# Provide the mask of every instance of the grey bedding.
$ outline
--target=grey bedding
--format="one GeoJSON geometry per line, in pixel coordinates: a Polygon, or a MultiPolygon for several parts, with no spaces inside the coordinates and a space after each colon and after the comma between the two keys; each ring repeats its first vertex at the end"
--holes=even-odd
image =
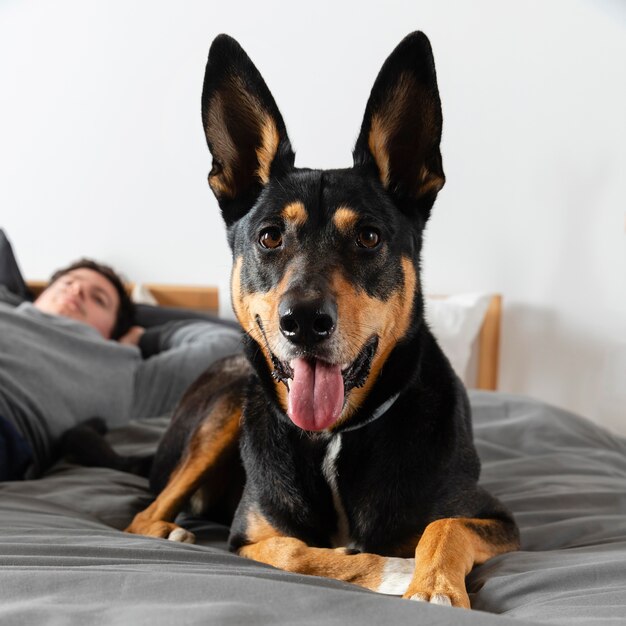
{"type": "MultiPolygon", "coordinates": [[[[541,624],[626,624],[626,441],[611,435],[587,421],[540,403],[502,394],[472,393],[476,442],[483,462],[482,483],[514,511],[522,532],[522,551],[495,558],[474,570],[467,580],[474,611],[427,605],[375,594],[344,583],[286,573],[235,556],[224,550],[228,529],[206,521],[185,519],[198,536],[198,545],[187,545],[123,534],[120,530],[150,499],[145,479],[111,470],[79,467],[61,462],[42,480],[0,484],[0,624],[40,624],[269,624],[425,624],[442,625],[541,624]]],[[[113,440],[123,452],[149,451],[166,425],[165,418],[136,423],[112,433],[113,440]]]]}

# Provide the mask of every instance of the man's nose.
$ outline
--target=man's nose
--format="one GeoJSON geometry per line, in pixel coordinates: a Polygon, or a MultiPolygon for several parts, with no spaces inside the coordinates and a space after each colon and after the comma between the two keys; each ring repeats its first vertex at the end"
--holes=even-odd
{"type": "Polygon", "coordinates": [[[80,297],[81,299],[84,298],[84,289],[83,284],[78,281],[76,281],[71,284],[70,289],[72,293],[80,297]]]}

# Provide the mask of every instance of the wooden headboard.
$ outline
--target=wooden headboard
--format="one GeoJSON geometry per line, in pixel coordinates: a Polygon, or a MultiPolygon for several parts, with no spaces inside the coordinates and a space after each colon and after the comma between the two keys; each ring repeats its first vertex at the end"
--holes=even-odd
{"type": "Polygon", "coordinates": [[[479,335],[478,342],[478,366],[476,388],[486,390],[496,391],[497,387],[498,381],[502,304],[502,297],[499,295],[493,295],[483,321],[479,335]]]}
{"type": "MultiPolygon", "coordinates": [[[[498,382],[499,351],[502,304],[502,296],[493,294],[480,331],[478,342],[477,379],[475,387],[484,390],[496,390],[498,382]]],[[[146,284],[142,286],[148,289],[159,305],[164,306],[185,308],[218,314],[218,291],[217,287],[201,286],[190,286],[155,284],[146,284]]],[[[29,281],[28,286],[36,297],[47,285],[47,281],[29,281]]],[[[130,283],[129,292],[134,287],[130,283]]]]}
{"type": "MultiPolygon", "coordinates": [[[[167,285],[162,284],[143,284],[142,286],[147,289],[160,306],[192,309],[212,313],[217,315],[219,310],[219,293],[217,287],[201,286],[167,285]]],[[[133,285],[129,285],[129,290],[132,290],[133,285]]]]}

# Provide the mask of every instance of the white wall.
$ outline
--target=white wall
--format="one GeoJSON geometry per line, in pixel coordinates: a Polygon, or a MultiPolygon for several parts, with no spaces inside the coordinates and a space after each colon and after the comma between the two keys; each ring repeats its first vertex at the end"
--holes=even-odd
{"type": "Polygon", "coordinates": [[[214,35],[225,31],[239,39],[263,73],[283,113],[301,165],[317,167],[347,166],[372,81],[387,55],[408,31],[423,29],[434,47],[444,109],[444,164],[448,179],[429,225],[424,257],[426,291],[438,293],[478,290],[502,292],[506,303],[502,352],[501,389],[533,395],[575,410],[626,435],[626,113],[626,5],[620,0],[564,0],[444,2],[429,1],[265,2],[32,0],[0,2],[0,225],[8,231],[27,277],[42,278],[71,259],[86,254],[110,262],[136,281],[220,284],[226,311],[230,260],[216,204],[205,181],[210,162],[201,128],[199,104],[206,53],[214,35]]]}

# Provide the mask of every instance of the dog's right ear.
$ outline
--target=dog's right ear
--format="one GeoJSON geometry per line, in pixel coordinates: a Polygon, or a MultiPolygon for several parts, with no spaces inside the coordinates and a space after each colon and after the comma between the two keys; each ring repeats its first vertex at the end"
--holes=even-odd
{"type": "Polygon", "coordinates": [[[232,38],[226,35],[219,35],[214,41],[210,49],[205,74],[202,98],[202,118],[208,145],[213,157],[213,165],[208,177],[210,185],[219,203],[226,224],[230,225],[243,216],[253,205],[262,189],[268,182],[271,176],[279,176],[293,167],[295,158],[282,117],[270,92],[261,75],[241,46],[232,38]]]}

